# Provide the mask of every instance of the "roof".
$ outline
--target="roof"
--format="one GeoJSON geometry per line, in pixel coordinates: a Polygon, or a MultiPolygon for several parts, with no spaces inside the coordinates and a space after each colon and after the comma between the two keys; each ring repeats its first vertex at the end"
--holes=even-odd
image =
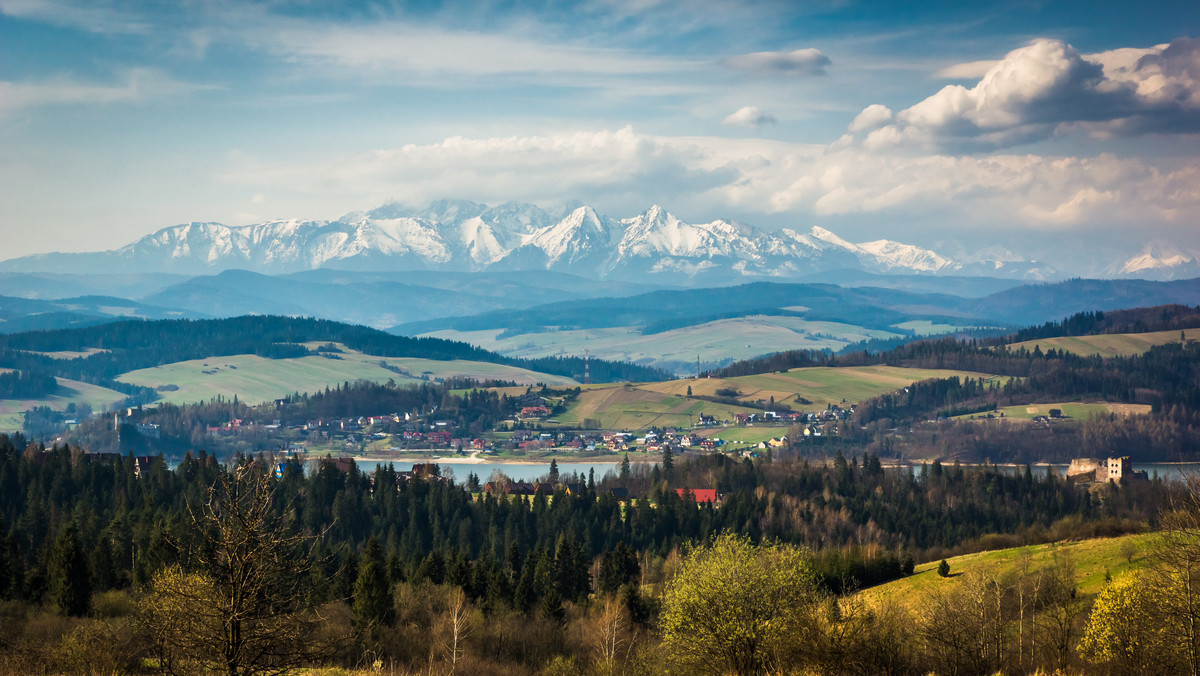
{"type": "Polygon", "coordinates": [[[697,503],[707,502],[715,504],[717,500],[717,491],[714,489],[697,489],[679,488],[675,491],[679,497],[683,498],[686,492],[690,491],[697,503]]]}

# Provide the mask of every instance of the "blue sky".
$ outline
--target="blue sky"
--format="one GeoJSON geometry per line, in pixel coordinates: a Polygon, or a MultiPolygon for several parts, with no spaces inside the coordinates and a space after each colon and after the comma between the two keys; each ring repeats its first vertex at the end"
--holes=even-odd
{"type": "Polygon", "coordinates": [[[630,216],[657,202],[690,222],[732,217],[763,228],[824,226],[854,241],[885,238],[932,246],[952,255],[995,246],[1034,256],[1071,255],[1098,259],[1154,239],[1200,248],[1200,11],[1195,2],[765,2],[613,0],[590,2],[484,3],[0,0],[0,205],[6,258],[35,252],[112,249],[164,226],[192,220],[244,225],[274,218],[332,218],[394,200],[419,206],[444,196],[486,202],[531,201],[549,209],[579,199],[612,216],[630,216]]]}

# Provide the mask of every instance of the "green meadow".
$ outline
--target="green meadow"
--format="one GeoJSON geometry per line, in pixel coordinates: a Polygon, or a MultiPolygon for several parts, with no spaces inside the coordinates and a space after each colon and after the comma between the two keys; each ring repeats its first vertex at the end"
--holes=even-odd
{"type": "Polygon", "coordinates": [[[1181,342],[1181,332],[1187,341],[1200,340],[1200,327],[1191,329],[1129,334],[1111,334],[1069,337],[1059,337],[1034,340],[1011,344],[1006,347],[1011,350],[1025,349],[1031,351],[1038,347],[1043,352],[1053,349],[1083,356],[1096,355],[1103,357],[1128,356],[1143,353],[1158,345],[1181,342]]]}
{"type": "Polygon", "coordinates": [[[1022,564],[1022,557],[1028,555],[1031,569],[1038,569],[1051,564],[1056,554],[1069,556],[1075,567],[1075,580],[1081,594],[1091,597],[1098,593],[1106,583],[1106,576],[1117,577],[1130,570],[1140,568],[1146,564],[1149,550],[1154,541],[1155,534],[1138,534],[1118,537],[1063,542],[989,551],[948,558],[951,576],[942,579],[937,573],[938,561],[928,562],[917,566],[913,575],[863,590],[860,594],[870,604],[901,604],[915,611],[927,599],[929,593],[952,588],[962,583],[963,573],[976,573],[991,577],[1000,577],[1018,572],[1022,564]],[[1127,542],[1132,546],[1132,557],[1128,559],[1124,550],[1127,542]]]}
{"type": "Polygon", "coordinates": [[[563,386],[576,384],[570,379],[503,365],[465,361],[439,361],[411,358],[381,358],[343,348],[337,359],[315,356],[290,359],[268,359],[252,355],[234,355],[181,362],[125,373],[117,380],[148,387],[161,388],[162,400],[173,403],[206,401],[218,396],[229,398],[235,396],[248,403],[257,403],[283,397],[296,392],[312,392],[349,381],[366,380],[376,382],[394,381],[399,384],[458,377],[508,380],[526,384],[545,383],[552,386],[563,386]]]}

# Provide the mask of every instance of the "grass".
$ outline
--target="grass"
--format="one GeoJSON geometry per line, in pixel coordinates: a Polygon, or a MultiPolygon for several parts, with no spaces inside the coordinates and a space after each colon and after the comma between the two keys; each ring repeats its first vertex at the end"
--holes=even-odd
{"type": "Polygon", "coordinates": [[[1050,565],[1056,552],[1070,555],[1075,565],[1075,580],[1081,594],[1092,597],[1104,587],[1106,574],[1115,577],[1144,565],[1155,534],[1140,534],[1117,537],[1037,545],[983,552],[948,558],[951,576],[946,578],[938,577],[936,570],[939,562],[935,561],[918,565],[911,576],[863,590],[860,595],[870,604],[901,604],[912,610],[918,609],[929,593],[954,587],[962,583],[963,573],[978,572],[990,577],[1016,573],[1019,569],[1021,556],[1026,553],[1030,556],[1031,568],[1035,570],[1050,565]],[[1133,543],[1135,550],[1131,563],[1122,552],[1124,542],[1133,543]]]}
{"type": "Polygon", "coordinates": [[[89,356],[99,353],[108,352],[109,350],[98,348],[87,348],[81,351],[55,351],[47,352],[29,351],[30,353],[45,356],[54,359],[59,359],[66,360],[89,356]]]}
{"type": "Polygon", "coordinates": [[[784,350],[801,349],[839,349],[847,344],[870,338],[892,337],[900,334],[837,323],[810,321],[797,317],[757,315],[740,318],[720,320],[650,335],[642,335],[636,326],[580,330],[550,331],[501,338],[499,329],[465,332],[449,330],[430,333],[424,335],[466,342],[510,356],[531,357],[566,355],[582,355],[586,347],[593,357],[613,360],[673,364],[694,364],[698,357],[704,363],[719,363],[727,359],[740,360],[784,350]]]}
{"type": "MultiPolygon", "coordinates": [[[[1009,345],[1007,349],[1016,350],[1024,348],[1031,352],[1038,346],[1043,353],[1053,349],[1083,356],[1098,355],[1102,357],[1129,356],[1144,353],[1154,346],[1181,342],[1181,331],[1174,330],[1157,332],[1128,334],[1111,334],[1071,337],[1057,337],[1026,341],[1009,345]]],[[[1200,327],[1182,331],[1188,341],[1200,340],[1200,327]]]]}
{"type": "MultiPolygon", "coordinates": [[[[1134,415],[1149,414],[1151,406],[1147,405],[1101,402],[1061,402],[1059,403],[1043,403],[1000,407],[994,412],[998,416],[1003,413],[1005,419],[1022,420],[1030,420],[1038,416],[1048,416],[1050,409],[1059,409],[1068,418],[1084,420],[1095,415],[1106,415],[1112,413],[1119,415],[1134,415]]],[[[969,415],[956,416],[960,419],[972,417],[969,415]]],[[[985,414],[973,414],[977,417],[985,414]]]]}
{"type": "MultiPolygon", "coordinates": [[[[770,408],[770,401],[803,411],[823,410],[830,404],[847,405],[902,388],[920,380],[953,376],[992,378],[985,374],[946,370],[914,369],[884,366],[833,368],[823,367],[796,369],[786,372],[731,378],[684,379],[632,386],[616,385],[594,385],[585,387],[577,399],[566,412],[554,418],[563,426],[581,426],[589,419],[601,428],[638,430],[653,427],[691,428],[701,413],[715,417],[718,421],[733,420],[735,414],[762,412],[762,408],[725,403],[716,403],[687,396],[688,388],[697,396],[718,396],[718,390],[735,389],[739,392],[737,400],[749,404],[760,403],[770,408]],[[811,403],[801,403],[801,397],[811,403]]],[[[745,438],[746,443],[755,443],[780,434],[778,427],[774,434],[755,432],[745,438]]]]}
{"type": "Polygon", "coordinates": [[[717,390],[731,388],[739,391],[739,400],[769,404],[773,396],[775,402],[785,404],[796,410],[811,410],[825,409],[829,404],[847,405],[898,390],[920,380],[951,377],[994,378],[987,374],[949,370],[903,368],[879,365],[872,366],[835,368],[829,367],[797,368],[784,373],[772,373],[723,379],[686,379],[643,385],[647,389],[675,394],[684,394],[689,386],[696,395],[716,396],[717,390]],[[809,404],[801,403],[800,398],[808,400],[809,404]]]}
{"type": "Polygon", "coordinates": [[[645,429],[651,427],[679,427],[690,428],[702,412],[721,420],[733,418],[734,413],[754,411],[743,407],[717,404],[656,391],[647,386],[627,387],[620,385],[592,386],[583,391],[567,411],[554,417],[562,426],[582,426],[586,420],[598,421],[599,426],[604,429],[645,429]]]}
{"type": "Polygon", "coordinates": [[[252,355],[238,355],[186,361],[126,373],[119,377],[119,381],[156,388],[172,385],[179,389],[162,392],[163,400],[173,403],[187,403],[211,400],[219,395],[225,398],[237,397],[247,403],[258,403],[286,396],[295,392],[311,392],[348,381],[365,380],[379,382],[413,383],[455,377],[509,380],[525,384],[544,383],[553,386],[575,385],[571,379],[498,364],[464,361],[439,361],[410,358],[380,358],[344,348],[338,359],[313,356],[291,359],[267,359],[252,355]]]}
{"type": "Polygon", "coordinates": [[[78,381],[61,378],[57,378],[60,386],[58,393],[42,399],[0,399],[0,432],[21,431],[23,424],[23,412],[39,406],[48,406],[57,411],[66,411],[71,403],[80,404],[86,403],[96,412],[103,412],[126,400],[126,395],[116,391],[78,381]]]}
{"type": "Polygon", "coordinates": [[[783,426],[766,427],[762,426],[751,426],[749,427],[734,427],[704,430],[697,433],[699,436],[719,438],[727,442],[732,442],[736,444],[755,444],[788,434],[788,428],[783,426]]]}

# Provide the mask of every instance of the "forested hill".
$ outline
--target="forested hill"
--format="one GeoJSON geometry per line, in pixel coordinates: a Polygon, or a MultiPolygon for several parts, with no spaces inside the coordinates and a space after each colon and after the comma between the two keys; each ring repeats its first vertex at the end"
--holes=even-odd
{"type": "Polygon", "coordinates": [[[1001,343],[1012,343],[1045,338],[1124,333],[1142,333],[1184,329],[1200,327],[1200,307],[1173,304],[1159,306],[1106,312],[1098,311],[1077,313],[1058,322],[1048,322],[1040,326],[1026,328],[994,342],[1001,343]]]}
{"type": "MultiPolygon", "coordinates": [[[[335,342],[370,355],[385,357],[413,357],[437,360],[467,360],[510,365],[555,375],[580,378],[585,368],[582,357],[553,357],[526,359],[506,357],[465,343],[441,339],[402,337],[366,327],[318,319],[271,316],[245,316],[225,319],[199,320],[124,321],[90,327],[0,335],[0,367],[42,373],[94,383],[111,384],[121,373],[187,360],[249,353],[268,358],[293,358],[315,353],[302,343],[335,342]],[[84,351],[92,348],[104,351],[71,360],[54,359],[33,352],[84,351]]],[[[649,367],[592,359],[590,363],[591,378],[596,382],[663,380],[670,375],[649,367]]]]}

